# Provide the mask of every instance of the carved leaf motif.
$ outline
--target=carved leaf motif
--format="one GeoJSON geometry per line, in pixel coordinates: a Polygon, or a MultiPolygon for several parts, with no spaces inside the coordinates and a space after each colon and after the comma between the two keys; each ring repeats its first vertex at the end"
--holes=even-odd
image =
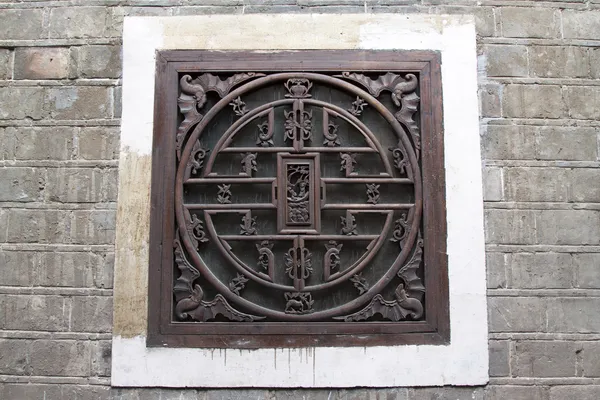
{"type": "Polygon", "coordinates": [[[398,271],[397,276],[401,278],[405,282],[408,295],[412,297],[420,297],[425,292],[425,288],[422,283],[417,273],[422,261],[423,249],[423,240],[421,236],[421,232],[419,231],[415,250],[410,260],[398,271]]]}
{"type": "Polygon", "coordinates": [[[217,294],[213,300],[209,302],[204,301],[194,310],[188,313],[192,319],[203,322],[210,320],[213,320],[220,315],[231,321],[246,322],[250,322],[266,318],[263,316],[256,316],[240,312],[231,306],[221,294],[217,294]]]}
{"type": "Polygon", "coordinates": [[[222,98],[228,94],[233,87],[240,83],[259,77],[266,76],[262,73],[247,72],[243,73],[238,73],[223,80],[221,80],[218,76],[208,73],[200,75],[196,80],[204,86],[207,92],[212,91],[217,92],[220,97],[222,98]]]}
{"type": "Polygon", "coordinates": [[[186,259],[179,238],[179,231],[177,231],[173,245],[174,247],[175,263],[180,272],[180,275],[175,282],[173,290],[177,302],[192,295],[193,290],[192,285],[194,280],[200,276],[200,272],[186,259]]]}
{"type": "Polygon", "coordinates": [[[369,288],[369,285],[365,278],[362,275],[362,273],[358,273],[360,274],[356,274],[350,278],[350,280],[353,284],[355,288],[359,291],[359,295],[361,295],[367,292],[369,288]]]}
{"type": "Polygon", "coordinates": [[[361,116],[364,109],[367,105],[367,103],[362,99],[361,99],[358,95],[356,99],[352,104],[352,108],[348,109],[349,112],[353,115],[357,117],[361,116]]]}
{"type": "Polygon", "coordinates": [[[393,165],[402,175],[406,175],[407,178],[413,180],[413,175],[412,168],[409,162],[408,156],[404,147],[402,143],[398,143],[398,147],[391,147],[388,149],[392,152],[393,160],[393,165]]]}
{"type": "Polygon", "coordinates": [[[353,235],[357,235],[357,226],[356,224],[354,215],[349,212],[348,211],[346,217],[340,217],[342,226],[341,230],[342,234],[350,236],[353,235]]]}
{"type": "Polygon", "coordinates": [[[256,225],[256,217],[252,217],[250,212],[247,212],[242,218],[242,224],[240,224],[240,234],[245,235],[255,235],[257,234],[256,225]]]}
{"type": "Polygon", "coordinates": [[[379,202],[380,198],[380,193],[379,191],[380,185],[374,184],[366,184],[367,190],[367,203],[373,204],[377,204],[379,202]]]}
{"type": "Polygon", "coordinates": [[[355,81],[365,87],[374,97],[378,97],[383,90],[387,90],[391,91],[397,84],[406,81],[401,76],[390,72],[388,72],[384,75],[379,76],[376,80],[374,80],[360,73],[344,72],[340,75],[335,75],[335,76],[355,81]]]}
{"type": "Polygon", "coordinates": [[[221,185],[218,185],[217,201],[221,204],[230,204],[231,202],[231,198],[232,194],[230,190],[231,185],[225,184],[221,185]]]}
{"type": "Polygon", "coordinates": [[[234,293],[239,296],[240,296],[240,292],[244,289],[246,284],[249,280],[248,278],[247,278],[243,275],[238,273],[236,277],[229,283],[229,289],[234,293]]]}

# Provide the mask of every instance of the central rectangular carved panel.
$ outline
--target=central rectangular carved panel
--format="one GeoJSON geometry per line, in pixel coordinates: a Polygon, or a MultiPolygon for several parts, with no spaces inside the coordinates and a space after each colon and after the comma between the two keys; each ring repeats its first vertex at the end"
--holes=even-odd
{"type": "Polygon", "coordinates": [[[348,52],[234,53],[197,52],[198,60],[192,62],[188,52],[162,52],[158,72],[156,147],[161,157],[153,156],[153,209],[162,211],[152,218],[155,262],[151,279],[160,282],[160,293],[150,293],[150,313],[161,311],[150,323],[150,340],[157,344],[211,346],[227,343],[239,348],[280,345],[359,345],[392,342],[440,343],[447,340],[447,282],[445,274],[445,224],[442,140],[440,98],[439,54],[431,52],[348,52]]]}

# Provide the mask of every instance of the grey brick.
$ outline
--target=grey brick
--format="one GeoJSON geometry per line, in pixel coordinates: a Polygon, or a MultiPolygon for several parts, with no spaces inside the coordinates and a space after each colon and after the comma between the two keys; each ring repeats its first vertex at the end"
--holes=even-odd
{"type": "Polygon", "coordinates": [[[0,242],[6,242],[8,238],[8,228],[9,214],[8,210],[0,208],[0,227],[7,227],[4,229],[0,229],[0,242]]]}
{"type": "Polygon", "coordinates": [[[77,137],[77,158],[89,160],[109,160],[118,158],[119,150],[119,128],[99,127],[92,127],[90,128],[82,128],[77,137]]]}
{"type": "Polygon", "coordinates": [[[518,377],[572,377],[576,376],[577,352],[581,351],[581,345],[575,342],[547,341],[525,341],[521,342],[516,342],[515,351],[513,355],[514,363],[513,374],[518,377]]]}
{"type": "Polygon", "coordinates": [[[506,160],[511,159],[532,159],[536,158],[536,131],[535,127],[527,126],[501,125],[489,125],[485,127],[482,139],[482,155],[484,159],[506,160]]]}
{"type": "Polygon", "coordinates": [[[77,54],[79,73],[79,77],[90,78],[117,78],[121,76],[121,46],[92,45],[81,47],[77,49],[77,54]]]}
{"type": "Polygon", "coordinates": [[[596,120],[600,119],[600,107],[596,106],[600,103],[600,87],[576,86],[566,87],[565,93],[566,103],[571,117],[581,119],[591,119],[596,120]]]}
{"type": "Polygon", "coordinates": [[[507,256],[508,262],[508,266],[511,276],[511,288],[535,289],[552,288],[569,288],[573,286],[574,273],[573,262],[571,255],[567,253],[515,253],[507,256]]]}
{"type": "Polygon", "coordinates": [[[78,210],[73,212],[73,217],[70,234],[71,242],[75,244],[113,244],[114,242],[116,212],[112,210],[98,210],[88,211],[78,210]]]}
{"type": "Polygon", "coordinates": [[[535,118],[559,118],[567,116],[567,108],[563,99],[562,91],[560,86],[550,85],[526,85],[512,84],[506,86],[503,91],[502,106],[503,116],[510,117],[535,118]],[[539,100],[544,98],[544,102],[539,100]]]}
{"type": "Polygon", "coordinates": [[[506,168],[504,173],[505,179],[506,195],[506,200],[511,201],[567,201],[568,197],[568,189],[567,170],[560,168],[506,168]]]}
{"type": "Polygon", "coordinates": [[[600,48],[590,48],[589,51],[589,56],[590,60],[589,66],[590,64],[590,74],[592,78],[600,78],[600,48]]]}
{"type": "Polygon", "coordinates": [[[76,332],[111,332],[112,328],[112,297],[76,296],[72,300],[71,329],[76,332]]]}
{"type": "Polygon", "coordinates": [[[597,356],[600,354],[600,343],[596,342],[583,342],[582,345],[583,350],[581,354],[582,354],[582,360],[581,364],[583,372],[583,376],[588,377],[600,377],[600,357],[597,356]]]}
{"type": "Polygon", "coordinates": [[[556,298],[548,301],[548,328],[549,332],[577,333],[596,333],[600,332],[600,318],[598,318],[598,311],[600,308],[600,298],[556,298]]]}
{"type": "Polygon", "coordinates": [[[563,34],[565,38],[590,39],[600,39],[600,11],[592,11],[580,12],[572,10],[564,10],[562,14],[563,26],[563,34]]]}
{"type": "Polygon", "coordinates": [[[0,15],[0,38],[7,40],[24,40],[37,39],[42,37],[44,31],[43,24],[43,9],[3,9],[0,15]]]}
{"type": "Polygon", "coordinates": [[[34,279],[35,285],[42,286],[65,287],[102,287],[107,275],[111,275],[106,269],[106,265],[105,258],[101,255],[89,253],[69,252],[45,252],[38,255],[39,260],[34,279]]]}
{"type": "Polygon", "coordinates": [[[122,113],[122,88],[120,85],[119,87],[115,87],[113,90],[113,117],[116,118],[120,118],[122,113]]]}
{"type": "Polygon", "coordinates": [[[546,394],[542,387],[536,386],[506,386],[495,385],[487,387],[486,396],[486,400],[547,400],[546,394]]]}
{"type": "Polygon", "coordinates": [[[576,267],[576,275],[577,279],[576,286],[582,288],[596,288],[600,289],[600,253],[583,253],[581,254],[573,254],[573,261],[576,267]]]}
{"type": "Polygon", "coordinates": [[[0,87],[0,119],[19,119],[30,118],[35,120],[39,120],[47,115],[43,108],[44,100],[44,92],[42,88],[36,87],[0,87]]]}
{"type": "Polygon", "coordinates": [[[13,67],[12,69],[12,55],[10,50],[6,49],[0,49],[0,79],[10,79],[12,76],[13,67]]]}
{"type": "Polygon", "coordinates": [[[104,118],[109,118],[111,113],[110,105],[111,99],[109,88],[98,86],[85,87],[79,86],[74,87],[59,87],[47,89],[45,100],[51,118],[58,119],[81,119],[104,118]]]}
{"type": "Polygon", "coordinates": [[[52,38],[79,38],[100,37],[104,36],[109,18],[109,8],[101,7],[59,7],[51,9],[49,21],[49,36],[52,38]]]}
{"type": "Polygon", "coordinates": [[[26,340],[10,339],[0,339],[0,374],[17,375],[24,375],[28,373],[28,357],[30,342],[26,340]]]}
{"type": "Polygon", "coordinates": [[[596,244],[600,243],[600,212],[596,211],[580,210],[548,210],[539,212],[536,218],[537,237],[539,243],[546,244],[569,245],[575,245],[596,244]]]}
{"type": "Polygon", "coordinates": [[[567,178],[570,184],[570,200],[577,202],[591,202],[595,203],[600,202],[600,188],[598,185],[594,185],[593,182],[598,182],[600,177],[600,169],[584,168],[578,168],[568,171],[567,178]]]}
{"type": "Polygon", "coordinates": [[[533,297],[488,297],[488,312],[489,328],[490,332],[541,332],[545,330],[546,322],[546,308],[544,299],[533,297]]]}
{"type": "Polygon", "coordinates": [[[0,398],[10,400],[56,400],[54,399],[62,400],[66,400],[62,395],[63,390],[62,385],[52,384],[13,383],[5,383],[0,386],[0,398]]]}
{"type": "Polygon", "coordinates": [[[503,169],[499,168],[491,167],[483,167],[483,195],[485,201],[502,201],[504,198],[504,190],[503,173],[503,169]]]}
{"type": "Polygon", "coordinates": [[[57,202],[77,202],[81,203],[98,202],[116,201],[116,191],[117,169],[111,169],[69,168],[56,168],[48,171],[48,182],[46,190],[50,201],[57,202]]]}
{"type": "Polygon", "coordinates": [[[569,47],[551,46],[532,46],[529,50],[529,59],[532,76],[547,77],[589,77],[589,61],[587,49],[583,47],[567,46],[569,47]]]}
{"type": "Polygon", "coordinates": [[[14,68],[14,73],[15,79],[61,79],[68,78],[69,74],[69,63],[70,57],[68,48],[52,47],[35,47],[33,48],[20,48],[15,51],[14,68]]]}
{"type": "Polygon", "coordinates": [[[481,117],[498,117],[502,116],[502,103],[503,89],[502,85],[496,84],[484,84],[480,86],[479,91],[480,105],[481,117]]]}
{"type": "Polygon", "coordinates": [[[595,385],[577,386],[555,386],[550,388],[550,400],[564,400],[568,399],[579,400],[598,400],[600,397],[600,386],[595,385]]]}
{"type": "Polygon", "coordinates": [[[91,371],[92,375],[99,376],[110,376],[111,368],[111,342],[107,340],[98,341],[92,342],[91,355],[91,371]]]}
{"type": "Polygon", "coordinates": [[[364,389],[355,389],[338,390],[332,391],[331,395],[327,394],[329,399],[344,400],[409,400],[409,394],[408,389],[404,388],[372,389],[374,388],[364,389]]]}
{"type": "Polygon", "coordinates": [[[560,32],[559,25],[560,19],[559,12],[553,9],[537,7],[530,8],[520,7],[502,7],[501,12],[502,33],[504,37],[520,37],[543,38],[554,38],[559,37],[560,32]]]}
{"type": "Polygon", "coordinates": [[[67,236],[67,228],[69,224],[68,218],[70,214],[66,211],[58,210],[18,209],[8,209],[7,234],[7,241],[21,243],[65,243],[67,236]]]}
{"type": "Polygon", "coordinates": [[[81,400],[110,400],[110,392],[111,388],[109,386],[89,385],[61,385],[62,395],[64,400],[74,399],[81,400]]]}
{"type": "MultiPolygon", "coordinates": [[[[255,389],[244,390],[242,389],[219,389],[215,390],[206,390],[205,395],[206,400],[243,400],[247,399],[266,400],[271,400],[267,390],[255,389]]],[[[315,400],[319,397],[312,397],[310,394],[311,390],[307,390],[306,396],[306,400],[315,400]]],[[[294,395],[292,390],[289,397],[281,397],[292,400],[297,398],[294,395]]],[[[276,396],[276,399],[281,398],[276,396]]]]}
{"type": "Polygon", "coordinates": [[[510,345],[509,341],[499,341],[491,340],[489,343],[489,363],[490,361],[489,372],[490,376],[496,377],[505,376],[510,376],[509,359],[510,361],[509,346],[510,345]]]}
{"type": "Polygon", "coordinates": [[[5,251],[0,251],[0,286],[32,286],[34,282],[34,276],[40,262],[40,253],[35,252],[15,251],[5,251]]]}
{"type": "Polygon", "coordinates": [[[75,127],[31,127],[5,128],[11,131],[13,138],[12,148],[7,153],[7,158],[13,158],[17,160],[67,160],[71,158],[73,151],[73,137],[76,131],[75,127]]]}
{"type": "Polygon", "coordinates": [[[502,45],[488,45],[483,48],[487,63],[486,67],[487,75],[493,77],[524,77],[528,75],[528,71],[527,48],[524,46],[502,45]]]}
{"type": "Polygon", "coordinates": [[[66,331],[68,328],[68,322],[69,316],[67,299],[60,296],[26,295],[0,295],[0,303],[2,306],[3,316],[0,320],[0,328],[10,330],[56,331],[66,331]]]}
{"type": "Polygon", "coordinates": [[[596,161],[598,156],[597,134],[598,132],[597,128],[575,127],[541,126],[543,127],[536,127],[536,158],[543,160],[571,160],[596,161]]]}
{"type": "Polygon", "coordinates": [[[411,400],[483,400],[484,392],[482,388],[466,387],[453,387],[447,386],[442,389],[438,388],[419,388],[411,389],[411,400]]]}
{"type": "Polygon", "coordinates": [[[513,210],[489,209],[485,211],[485,234],[487,243],[502,244],[532,244],[536,242],[535,212],[527,210],[513,210]]]}
{"type": "Polygon", "coordinates": [[[505,258],[508,256],[503,253],[487,252],[486,255],[487,286],[489,289],[498,288],[504,288],[507,286],[506,267],[506,262],[505,258]]]}
{"type": "Polygon", "coordinates": [[[31,361],[31,371],[33,375],[68,376],[89,376],[90,372],[91,358],[91,346],[90,342],[83,341],[63,340],[37,340],[32,343],[30,357],[31,361]]]}
{"type": "Polygon", "coordinates": [[[0,168],[0,201],[25,202],[30,202],[37,201],[41,199],[43,189],[45,185],[45,175],[44,170],[36,168],[19,167],[15,168],[11,167],[0,168]]]}

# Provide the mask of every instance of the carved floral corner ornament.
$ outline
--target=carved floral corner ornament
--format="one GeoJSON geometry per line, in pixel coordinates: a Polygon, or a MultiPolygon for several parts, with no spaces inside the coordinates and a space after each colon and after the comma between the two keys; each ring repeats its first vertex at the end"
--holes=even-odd
{"type": "Polygon", "coordinates": [[[329,323],[343,331],[345,324],[425,322],[429,311],[425,302],[431,289],[425,285],[424,243],[423,196],[422,156],[419,71],[377,71],[366,74],[352,69],[333,72],[181,72],[178,87],[179,124],[173,135],[175,168],[173,207],[174,218],[173,265],[173,322],[193,324],[217,322],[253,323],[272,322],[298,323],[312,333],[311,323],[329,323]]]}

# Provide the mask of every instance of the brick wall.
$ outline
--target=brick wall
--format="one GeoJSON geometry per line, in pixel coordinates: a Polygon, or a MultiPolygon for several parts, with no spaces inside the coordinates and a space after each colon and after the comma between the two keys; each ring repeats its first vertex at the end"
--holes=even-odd
{"type": "Polygon", "coordinates": [[[600,157],[600,0],[533,1],[513,0],[267,0],[74,0],[52,1],[0,0],[0,399],[9,399],[330,399],[427,400],[431,399],[592,400],[600,398],[600,224],[600,157]],[[484,388],[399,388],[379,390],[228,390],[224,391],[140,389],[114,390],[109,389],[112,279],[120,105],[120,65],[121,23],[125,15],[186,15],[214,13],[295,12],[366,12],[475,14],[477,21],[480,75],[481,125],[485,197],[490,336],[490,384],[484,388]]]}

